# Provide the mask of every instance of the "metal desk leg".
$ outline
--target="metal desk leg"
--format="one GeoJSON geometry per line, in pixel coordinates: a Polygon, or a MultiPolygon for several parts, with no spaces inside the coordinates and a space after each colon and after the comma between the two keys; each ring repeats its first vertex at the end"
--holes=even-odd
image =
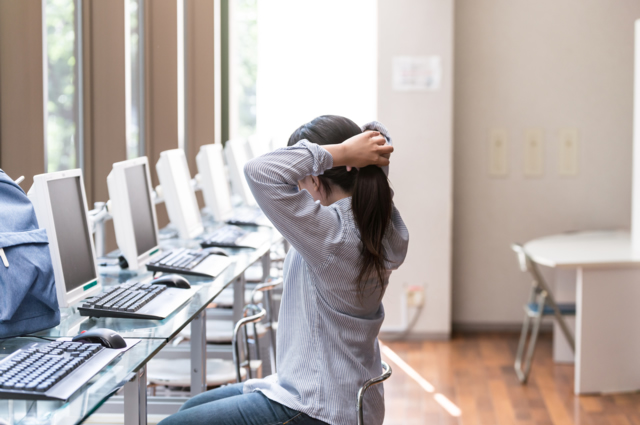
{"type": "Polygon", "coordinates": [[[270,276],[271,272],[271,250],[269,250],[266,254],[261,257],[262,271],[263,271],[262,278],[262,282],[266,282],[270,276]]]}
{"type": "Polygon", "coordinates": [[[206,391],[206,378],[207,374],[206,367],[206,361],[207,357],[206,348],[206,310],[200,313],[191,323],[191,338],[190,342],[191,354],[191,397],[206,391]]]}
{"type": "Polygon", "coordinates": [[[267,312],[267,323],[269,323],[269,327],[268,329],[270,338],[269,345],[269,351],[271,372],[272,374],[277,372],[276,361],[276,338],[274,326],[274,319],[272,299],[272,295],[271,291],[267,291],[264,293],[265,299],[265,304],[267,312]]]}
{"type": "Polygon", "coordinates": [[[38,414],[37,405],[37,401],[33,400],[27,400],[25,401],[26,405],[25,410],[26,415],[24,416],[28,417],[37,418],[38,414]]]}
{"type": "Polygon", "coordinates": [[[233,285],[234,291],[233,314],[233,320],[234,324],[243,318],[243,311],[245,303],[245,278],[243,273],[239,278],[234,281],[233,285]]]}
{"type": "Polygon", "coordinates": [[[124,425],[147,425],[147,394],[146,389],[147,385],[146,364],[135,374],[131,381],[125,384],[124,389],[124,425]]]}

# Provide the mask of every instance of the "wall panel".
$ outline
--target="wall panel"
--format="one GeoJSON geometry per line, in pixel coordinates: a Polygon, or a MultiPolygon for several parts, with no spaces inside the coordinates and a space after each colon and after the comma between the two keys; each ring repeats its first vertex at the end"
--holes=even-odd
{"type": "Polygon", "coordinates": [[[27,179],[21,185],[25,191],[31,187],[33,175],[44,173],[45,167],[44,89],[43,76],[43,41],[42,0],[0,0],[0,167],[14,179],[22,175],[27,179]]]}

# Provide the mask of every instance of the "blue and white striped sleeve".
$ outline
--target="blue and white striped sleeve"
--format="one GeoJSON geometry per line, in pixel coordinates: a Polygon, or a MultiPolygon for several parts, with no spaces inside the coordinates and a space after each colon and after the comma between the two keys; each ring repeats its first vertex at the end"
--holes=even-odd
{"type": "Polygon", "coordinates": [[[306,190],[298,191],[298,181],[310,175],[318,176],[333,167],[333,159],[330,153],[319,145],[303,140],[293,146],[279,149],[254,159],[245,166],[245,175],[254,197],[264,213],[278,230],[305,260],[312,268],[322,268],[344,237],[344,227],[340,216],[336,208],[326,207],[316,202],[306,190]]]}

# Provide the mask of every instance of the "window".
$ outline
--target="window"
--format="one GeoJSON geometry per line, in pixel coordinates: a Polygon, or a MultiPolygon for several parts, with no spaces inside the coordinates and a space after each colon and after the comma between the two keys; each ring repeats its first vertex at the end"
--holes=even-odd
{"type": "Polygon", "coordinates": [[[230,54],[230,122],[230,138],[248,138],[256,133],[256,92],[258,61],[258,25],[257,21],[258,7],[258,0],[230,0],[230,54]]]}
{"type": "Polygon", "coordinates": [[[45,40],[47,97],[46,102],[46,170],[50,172],[82,167],[82,90],[81,57],[81,25],[80,0],[45,0],[45,40]]]}
{"type": "Polygon", "coordinates": [[[290,134],[301,125],[320,115],[327,114],[344,115],[360,125],[377,118],[377,6],[375,0],[353,0],[346,2],[339,0],[271,0],[267,2],[256,0],[229,0],[229,78],[228,117],[230,137],[248,138],[254,151],[264,151],[285,145],[290,134]],[[253,147],[257,143],[264,145],[261,150],[253,147]]]}
{"type": "Polygon", "coordinates": [[[143,0],[127,0],[127,31],[125,43],[127,49],[127,73],[126,77],[127,103],[127,158],[131,159],[144,155],[144,86],[143,23],[143,0]]]}

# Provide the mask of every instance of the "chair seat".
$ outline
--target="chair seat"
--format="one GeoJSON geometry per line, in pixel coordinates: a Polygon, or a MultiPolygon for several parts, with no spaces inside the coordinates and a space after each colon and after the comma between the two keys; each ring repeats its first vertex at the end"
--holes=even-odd
{"type": "MultiPolygon", "coordinates": [[[[558,303],[557,305],[562,315],[576,315],[576,303],[558,303]]],[[[528,315],[538,315],[538,303],[529,303],[526,307],[528,315]]],[[[552,307],[546,304],[544,306],[542,315],[546,316],[555,314],[552,307]]]]}
{"type": "MultiPolygon", "coordinates": [[[[208,343],[231,343],[234,328],[232,320],[207,320],[206,325],[206,338],[208,343]]],[[[191,333],[191,327],[187,325],[179,334],[186,339],[190,339],[191,333]]],[[[266,328],[261,323],[257,323],[256,326],[258,336],[261,337],[266,333],[266,328]]],[[[253,336],[253,331],[250,327],[248,335],[253,336]]]]}
{"type": "MultiPolygon", "coordinates": [[[[147,363],[147,379],[150,384],[183,387],[190,387],[191,377],[190,371],[191,365],[190,359],[153,359],[147,363]]],[[[214,359],[207,359],[207,386],[218,386],[236,382],[236,372],[233,362],[228,360],[214,359]]],[[[244,380],[246,376],[246,371],[243,367],[240,372],[244,380]]]]}

